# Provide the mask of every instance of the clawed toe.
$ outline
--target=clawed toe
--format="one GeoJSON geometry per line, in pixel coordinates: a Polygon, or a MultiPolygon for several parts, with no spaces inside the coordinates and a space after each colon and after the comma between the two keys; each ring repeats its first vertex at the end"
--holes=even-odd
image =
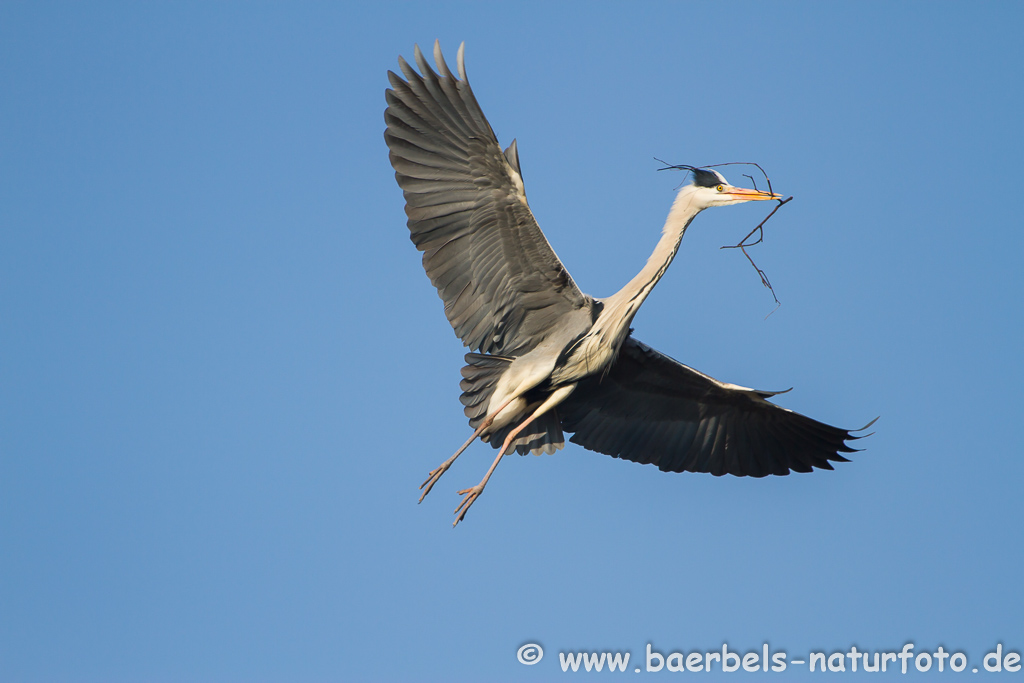
{"type": "Polygon", "coordinates": [[[419,487],[423,492],[418,502],[421,503],[426,496],[448,468],[447,466],[443,465],[430,472],[426,481],[419,487]]]}
{"type": "Polygon", "coordinates": [[[479,485],[471,488],[458,491],[459,495],[465,496],[453,513],[458,515],[456,519],[453,523],[453,527],[458,525],[459,522],[463,520],[468,510],[483,491],[483,487],[479,485]]]}

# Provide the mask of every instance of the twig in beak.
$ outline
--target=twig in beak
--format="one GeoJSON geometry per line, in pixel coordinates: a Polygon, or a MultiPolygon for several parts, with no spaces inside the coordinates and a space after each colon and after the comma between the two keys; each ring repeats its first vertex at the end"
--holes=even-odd
{"type": "MultiPolygon", "coordinates": [[[[792,200],[793,196],[778,201],[778,203],[766,217],[737,244],[720,247],[720,249],[732,249],[739,248],[747,258],[756,271],[760,278],[763,285],[769,289],[776,303],[776,307],[765,317],[765,319],[775,312],[781,304],[777,297],[771,284],[765,272],[759,268],[746,250],[746,247],[753,246],[764,241],[763,226],[778,210],[782,206],[792,200]],[[747,240],[753,236],[756,232],[760,232],[758,238],[753,242],[747,244],[747,240]]],[[[771,190],[769,180],[769,192],[771,190]]]]}

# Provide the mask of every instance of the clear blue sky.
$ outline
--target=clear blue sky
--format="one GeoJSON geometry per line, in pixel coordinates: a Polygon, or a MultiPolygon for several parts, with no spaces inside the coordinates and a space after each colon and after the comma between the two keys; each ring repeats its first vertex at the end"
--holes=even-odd
{"type": "MultiPolygon", "coordinates": [[[[560,680],[559,650],[629,650],[637,662],[649,642],[659,651],[784,649],[793,658],[812,651],[962,649],[974,668],[994,645],[1024,649],[1022,394],[1022,227],[1024,68],[1021,3],[484,3],[58,4],[4,2],[0,14],[0,675],[4,681],[560,680]],[[553,456],[506,458],[463,524],[451,530],[457,490],[480,481],[493,450],[477,444],[418,506],[418,484],[470,433],[457,398],[462,353],[412,246],[382,134],[386,71],[437,37],[451,58],[465,40],[470,82],[502,143],[518,138],[527,192],[540,225],[584,291],[608,296],[638,271],[655,243],[680,175],[656,172],[655,156],[677,163],[760,162],[779,191],[796,196],[768,223],[765,243],[751,251],[783,301],[778,311],[741,253],[717,248],[738,241],[765,213],[758,204],[706,212],[693,223],[675,263],[634,322],[639,339],[722,380],[768,389],[796,388],[778,403],[850,429],[881,415],[864,451],[835,471],[760,480],[670,474],[570,447],[553,456]],[[527,641],[542,644],[547,656],[532,668],[517,663],[516,650],[527,641]]],[[[791,667],[787,681],[810,676],[791,667]]]]}

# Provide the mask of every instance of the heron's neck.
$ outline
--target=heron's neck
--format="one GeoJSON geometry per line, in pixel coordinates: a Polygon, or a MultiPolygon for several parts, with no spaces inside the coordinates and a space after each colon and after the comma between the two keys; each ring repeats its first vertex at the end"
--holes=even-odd
{"type": "Polygon", "coordinates": [[[688,185],[679,192],[674,202],[664,226],[662,236],[643,269],[617,293],[603,300],[607,314],[615,335],[623,338],[638,309],[664,274],[677,253],[682,238],[689,224],[703,208],[695,208],[693,200],[693,185],[688,185]]]}

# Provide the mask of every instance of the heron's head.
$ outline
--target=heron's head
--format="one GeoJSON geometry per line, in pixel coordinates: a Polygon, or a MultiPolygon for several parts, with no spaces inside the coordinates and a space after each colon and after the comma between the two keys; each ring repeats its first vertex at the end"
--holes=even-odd
{"type": "Polygon", "coordinates": [[[690,186],[694,203],[703,208],[736,204],[750,201],[782,199],[782,195],[756,190],[736,187],[729,184],[720,173],[712,169],[690,167],[694,180],[690,186]]]}

